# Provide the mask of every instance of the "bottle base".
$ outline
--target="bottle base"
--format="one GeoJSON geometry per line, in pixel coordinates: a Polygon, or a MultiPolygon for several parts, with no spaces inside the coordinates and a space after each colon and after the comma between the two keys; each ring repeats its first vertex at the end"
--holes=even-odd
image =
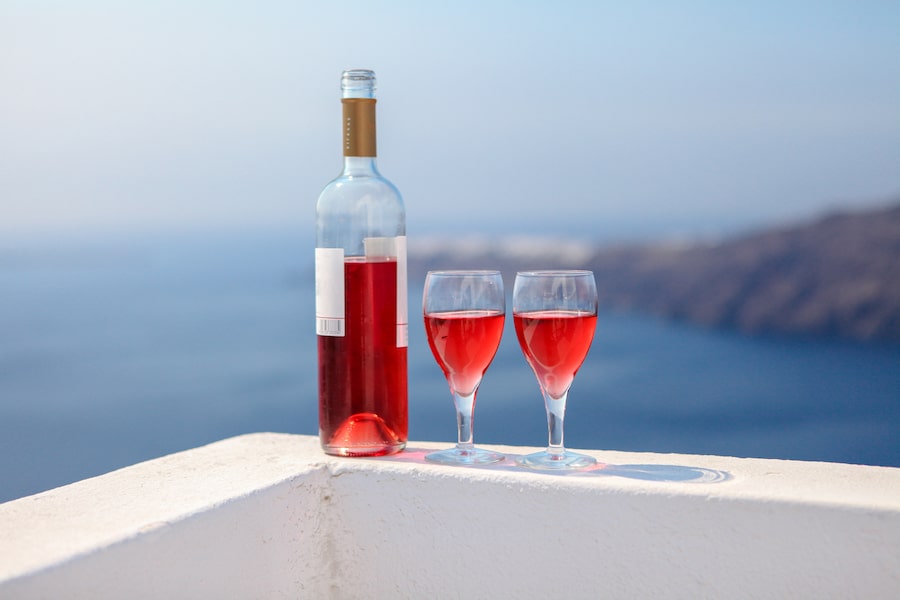
{"type": "Polygon", "coordinates": [[[329,439],[320,429],[320,439],[322,448],[325,453],[330,455],[350,457],[377,456],[392,454],[402,451],[406,446],[406,441],[400,439],[381,417],[373,413],[360,413],[348,417],[334,432],[329,439]]]}
{"type": "Polygon", "coordinates": [[[362,447],[358,446],[350,447],[339,447],[323,444],[322,448],[325,453],[332,456],[353,457],[372,457],[389,455],[398,453],[405,449],[407,443],[403,442],[392,446],[376,446],[362,447]]]}

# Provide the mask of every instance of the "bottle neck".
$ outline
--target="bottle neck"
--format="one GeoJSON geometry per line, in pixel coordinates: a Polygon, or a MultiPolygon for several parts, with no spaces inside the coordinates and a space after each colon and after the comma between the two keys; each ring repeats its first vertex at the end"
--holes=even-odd
{"type": "Polygon", "coordinates": [[[376,131],[375,108],[376,100],[372,98],[342,98],[342,110],[343,152],[346,164],[346,158],[368,158],[373,159],[377,156],[376,145],[376,131]]]}
{"type": "Polygon", "coordinates": [[[379,174],[376,163],[376,157],[368,157],[344,156],[342,176],[376,176],[379,174]]]}

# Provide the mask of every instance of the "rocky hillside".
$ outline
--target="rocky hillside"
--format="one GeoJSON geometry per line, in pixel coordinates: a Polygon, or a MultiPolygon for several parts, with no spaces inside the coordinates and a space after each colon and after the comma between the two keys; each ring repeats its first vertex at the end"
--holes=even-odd
{"type": "Polygon", "coordinates": [[[410,273],[414,278],[433,268],[498,268],[504,271],[509,286],[516,270],[539,268],[591,268],[595,273],[603,307],[649,313],[710,326],[731,328],[751,333],[794,334],[900,342],[900,204],[887,208],[857,213],[833,214],[807,224],[755,233],[714,244],[658,244],[611,247],[512,238],[462,242],[424,242],[410,247],[410,273]]]}

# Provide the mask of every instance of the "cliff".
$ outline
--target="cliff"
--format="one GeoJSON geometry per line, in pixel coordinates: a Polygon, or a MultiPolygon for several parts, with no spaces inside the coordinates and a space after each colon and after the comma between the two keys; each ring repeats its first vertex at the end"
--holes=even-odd
{"type": "Polygon", "coordinates": [[[542,268],[591,268],[597,279],[602,308],[643,312],[713,327],[726,327],[750,333],[793,334],[900,342],[900,204],[865,212],[831,214],[809,223],[757,232],[716,243],[650,244],[610,247],[525,239],[489,239],[457,243],[441,242],[423,243],[410,249],[410,276],[424,276],[425,270],[439,268],[497,268],[503,270],[510,287],[515,270],[542,268]]]}

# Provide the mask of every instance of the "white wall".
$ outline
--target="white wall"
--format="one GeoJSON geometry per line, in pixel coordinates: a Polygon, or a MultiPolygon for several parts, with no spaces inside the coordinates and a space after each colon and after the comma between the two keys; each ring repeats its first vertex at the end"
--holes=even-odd
{"type": "MultiPolygon", "coordinates": [[[[403,454],[375,459],[336,459],[321,455],[315,438],[280,434],[259,434],[234,438],[0,506],[0,598],[353,598],[410,597],[761,598],[900,598],[900,469],[715,457],[593,452],[609,465],[594,471],[565,476],[530,473],[509,463],[477,470],[424,464],[424,450],[442,445],[419,443],[403,454]]],[[[498,447],[512,455],[532,449],[498,447]]]]}

